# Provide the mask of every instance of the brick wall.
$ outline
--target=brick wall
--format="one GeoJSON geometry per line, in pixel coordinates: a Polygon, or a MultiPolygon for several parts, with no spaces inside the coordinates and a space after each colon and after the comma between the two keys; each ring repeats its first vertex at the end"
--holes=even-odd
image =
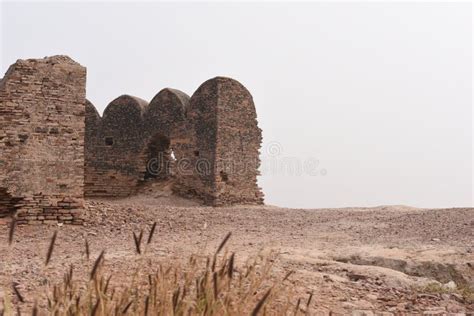
{"type": "Polygon", "coordinates": [[[85,188],[85,196],[108,197],[122,197],[134,194],[141,185],[156,178],[168,178],[175,177],[177,167],[170,161],[172,153],[179,160],[182,156],[182,148],[189,146],[185,121],[185,110],[189,97],[182,92],[172,89],[163,89],[152,100],[150,104],[138,98],[129,96],[122,96],[109,103],[101,119],[92,104],[87,103],[85,151],[86,149],[85,188]],[[167,161],[168,170],[160,170],[160,162],[167,161]]]}
{"type": "Polygon", "coordinates": [[[83,223],[83,196],[120,197],[134,194],[145,182],[171,180],[174,193],[188,197],[196,197],[211,205],[246,204],[263,204],[263,194],[255,181],[258,174],[261,131],[257,125],[255,107],[250,93],[238,82],[229,78],[217,77],[202,84],[190,99],[184,92],[172,89],[162,89],[149,103],[138,98],[124,95],[109,103],[102,118],[93,105],[85,99],[86,69],[66,56],[54,56],[49,58],[21,60],[11,66],[0,83],[0,217],[16,213],[19,223],[83,223]]]}
{"type": "Polygon", "coordinates": [[[209,205],[248,204],[263,204],[263,195],[256,182],[259,164],[259,150],[261,142],[261,131],[257,125],[255,108],[250,93],[237,81],[227,78],[217,77],[203,83],[191,98],[179,90],[166,88],[160,91],[149,104],[138,98],[127,96],[121,96],[110,103],[101,118],[92,104],[86,103],[86,129],[85,150],[86,154],[85,183],[85,196],[121,197],[133,194],[145,183],[151,181],[172,180],[174,193],[187,197],[197,197],[209,205]]]}
{"type": "Polygon", "coordinates": [[[5,76],[0,82],[0,210],[0,214],[16,212],[19,223],[53,223],[60,222],[82,224],[84,177],[85,88],[86,78],[86,69],[66,56],[54,56],[49,58],[39,59],[19,60],[9,68],[5,76]]]}
{"type": "Polygon", "coordinates": [[[142,170],[139,162],[142,149],[143,127],[142,114],[147,102],[138,98],[126,95],[122,95],[111,102],[105,110],[102,118],[99,117],[93,105],[87,102],[86,111],[86,127],[85,150],[86,157],[85,172],[85,196],[122,197],[135,193],[142,170]]]}
{"type": "Polygon", "coordinates": [[[258,169],[260,165],[259,154],[262,139],[261,131],[258,127],[255,108],[252,97],[246,88],[238,82],[229,78],[217,77],[207,81],[201,85],[191,98],[188,116],[191,124],[194,128],[197,155],[188,155],[194,159],[194,163],[199,169],[197,175],[199,181],[194,180],[192,185],[197,188],[207,204],[216,205],[243,204],[263,204],[263,194],[257,184],[258,169]]]}

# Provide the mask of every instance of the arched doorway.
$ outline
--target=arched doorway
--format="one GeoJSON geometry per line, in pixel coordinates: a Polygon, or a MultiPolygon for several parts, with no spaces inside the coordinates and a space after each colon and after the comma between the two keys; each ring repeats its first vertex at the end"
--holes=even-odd
{"type": "Polygon", "coordinates": [[[175,159],[173,151],[170,147],[170,139],[162,134],[156,134],[150,139],[146,148],[146,170],[144,180],[149,180],[153,179],[160,180],[165,180],[169,179],[172,175],[173,165],[175,159]]]}

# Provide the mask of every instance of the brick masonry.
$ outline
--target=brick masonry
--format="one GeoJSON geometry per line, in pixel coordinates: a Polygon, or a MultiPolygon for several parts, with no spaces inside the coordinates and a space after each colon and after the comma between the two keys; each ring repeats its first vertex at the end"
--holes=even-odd
{"type": "Polygon", "coordinates": [[[230,78],[217,77],[207,81],[198,88],[191,98],[181,91],[167,88],[160,91],[149,103],[135,97],[124,95],[114,100],[108,105],[101,118],[92,104],[88,102],[86,106],[86,128],[85,151],[86,162],[85,179],[85,196],[108,197],[120,197],[134,194],[143,184],[149,181],[172,180],[174,193],[187,197],[197,197],[209,205],[252,204],[263,204],[263,194],[257,184],[259,162],[259,150],[261,143],[261,131],[258,127],[255,108],[252,97],[244,86],[230,78]]]}
{"type": "Polygon", "coordinates": [[[90,102],[86,102],[85,169],[85,196],[118,197],[128,196],[134,193],[140,179],[141,165],[139,164],[143,140],[143,128],[142,113],[148,103],[132,96],[123,95],[112,101],[105,110],[102,119],[90,102]]]}
{"type": "Polygon", "coordinates": [[[85,99],[86,69],[66,56],[55,56],[42,59],[19,60],[9,68],[0,85],[0,217],[15,214],[19,223],[63,223],[83,224],[84,197],[123,197],[135,194],[145,183],[170,182],[174,193],[180,196],[198,198],[208,205],[263,204],[263,194],[257,184],[261,131],[258,127],[255,108],[251,94],[241,83],[229,78],[217,77],[204,82],[191,97],[178,90],[166,88],[162,90],[149,102],[127,95],[120,96],[109,104],[101,117],[92,103],[85,99]]]}
{"type": "Polygon", "coordinates": [[[82,224],[83,218],[84,165],[85,97],[86,69],[66,56],[54,56],[50,58],[19,60],[9,68],[0,84],[0,216],[16,213],[18,222],[31,224],[60,222],[82,224]]]}

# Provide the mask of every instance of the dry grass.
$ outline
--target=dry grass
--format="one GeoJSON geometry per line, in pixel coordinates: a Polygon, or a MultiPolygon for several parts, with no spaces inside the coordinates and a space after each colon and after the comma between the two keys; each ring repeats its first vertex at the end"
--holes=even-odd
{"type": "MultiPolygon", "coordinates": [[[[230,232],[226,235],[214,254],[208,255],[197,254],[190,256],[185,265],[174,262],[158,264],[154,266],[147,265],[147,249],[150,245],[155,231],[155,223],[145,239],[143,229],[138,234],[133,233],[136,254],[137,268],[126,281],[117,282],[113,287],[114,274],[106,264],[107,258],[106,251],[102,251],[92,264],[89,277],[80,279],[75,278],[73,265],[66,271],[61,282],[53,284],[48,281],[46,307],[40,308],[36,303],[31,312],[34,315],[188,315],[289,315],[303,314],[312,299],[312,295],[304,299],[297,299],[288,280],[292,272],[287,273],[284,278],[277,280],[271,275],[275,254],[259,255],[240,266],[236,267],[236,253],[228,252],[226,245],[231,236],[230,232]]],[[[4,297],[5,311],[0,311],[0,315],[13,315],[17,312],[8,295],[4,297]]],[[[46,255],[45,267],[53,257],[57,234],[55,231],[46,255]]],[[[11,294],[17,297],[18,302],[26,301],[14,283],[11,294]]],[[[85,239],[85,255],[89,261],[90,254],[89,243],[85,239]]]]}

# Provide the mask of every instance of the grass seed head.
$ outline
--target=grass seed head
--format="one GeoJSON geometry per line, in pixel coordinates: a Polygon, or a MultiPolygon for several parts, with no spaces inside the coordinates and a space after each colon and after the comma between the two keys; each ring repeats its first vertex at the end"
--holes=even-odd
{"type": "Polygon", "coordinates": [[[13,217],[11,222],[10,225],[9,236],[8,241],[9,247],[12,244],[14,236],[16,225],[16,217],[13,217]]]}
{"type": "Polygon", "coordinates": [[[270,294],[272,289],[270,288],[265,294],[259,301],[253,310],[251,314],[253,316],[259,315],[258,314],[259,312],[265,303],[265,302],[268,298],[270,294]]]}
{"type": "Polygon", "coordinates": [[[47,266],[49,263],[52,257],[53,252],[55,244],[55,243],[57,236],[57,231],[55,231],[51,239],[47,254],[46,259],[45,265],[47,266]]]}
{"type": "Polygon", "coordinates": [[[220,252],[228,241],[231,236],[232,233],[230,232],[229,231],[222,241],[218,247],[216,253],[216,255],[220,252]]]}
{"type": "Polygon", "coordinates": [[[95,278],[97,274],[97,271],[103,259],[105,253],[105,249],[104,251],[103,249],[99,256],[96,260],[94,264],[93,268],[90,275],[90,280],[96,279],[95,278]]]}
{"type": "Polygon", "coordinates": [[[18,286],[15,282],[13,285],[13,289],[15,293],[15,294],[20,302],[23,303],[25,302],[24,298],[20,292],[18,288],[18,286]]]}
{"type": "Polygon", "coordinates": [[[150,244],[152,240],[153,236],[155,232],[157,223],[155,222],[154,222],[151,229],[147,240],[147,244],[150,244]]]}
{"type": "Polygon", "coordinates": [[[87,260],[90,260],[90,248],[89,243],[87,238],[85,238],[85,251],[87,260]]]}

